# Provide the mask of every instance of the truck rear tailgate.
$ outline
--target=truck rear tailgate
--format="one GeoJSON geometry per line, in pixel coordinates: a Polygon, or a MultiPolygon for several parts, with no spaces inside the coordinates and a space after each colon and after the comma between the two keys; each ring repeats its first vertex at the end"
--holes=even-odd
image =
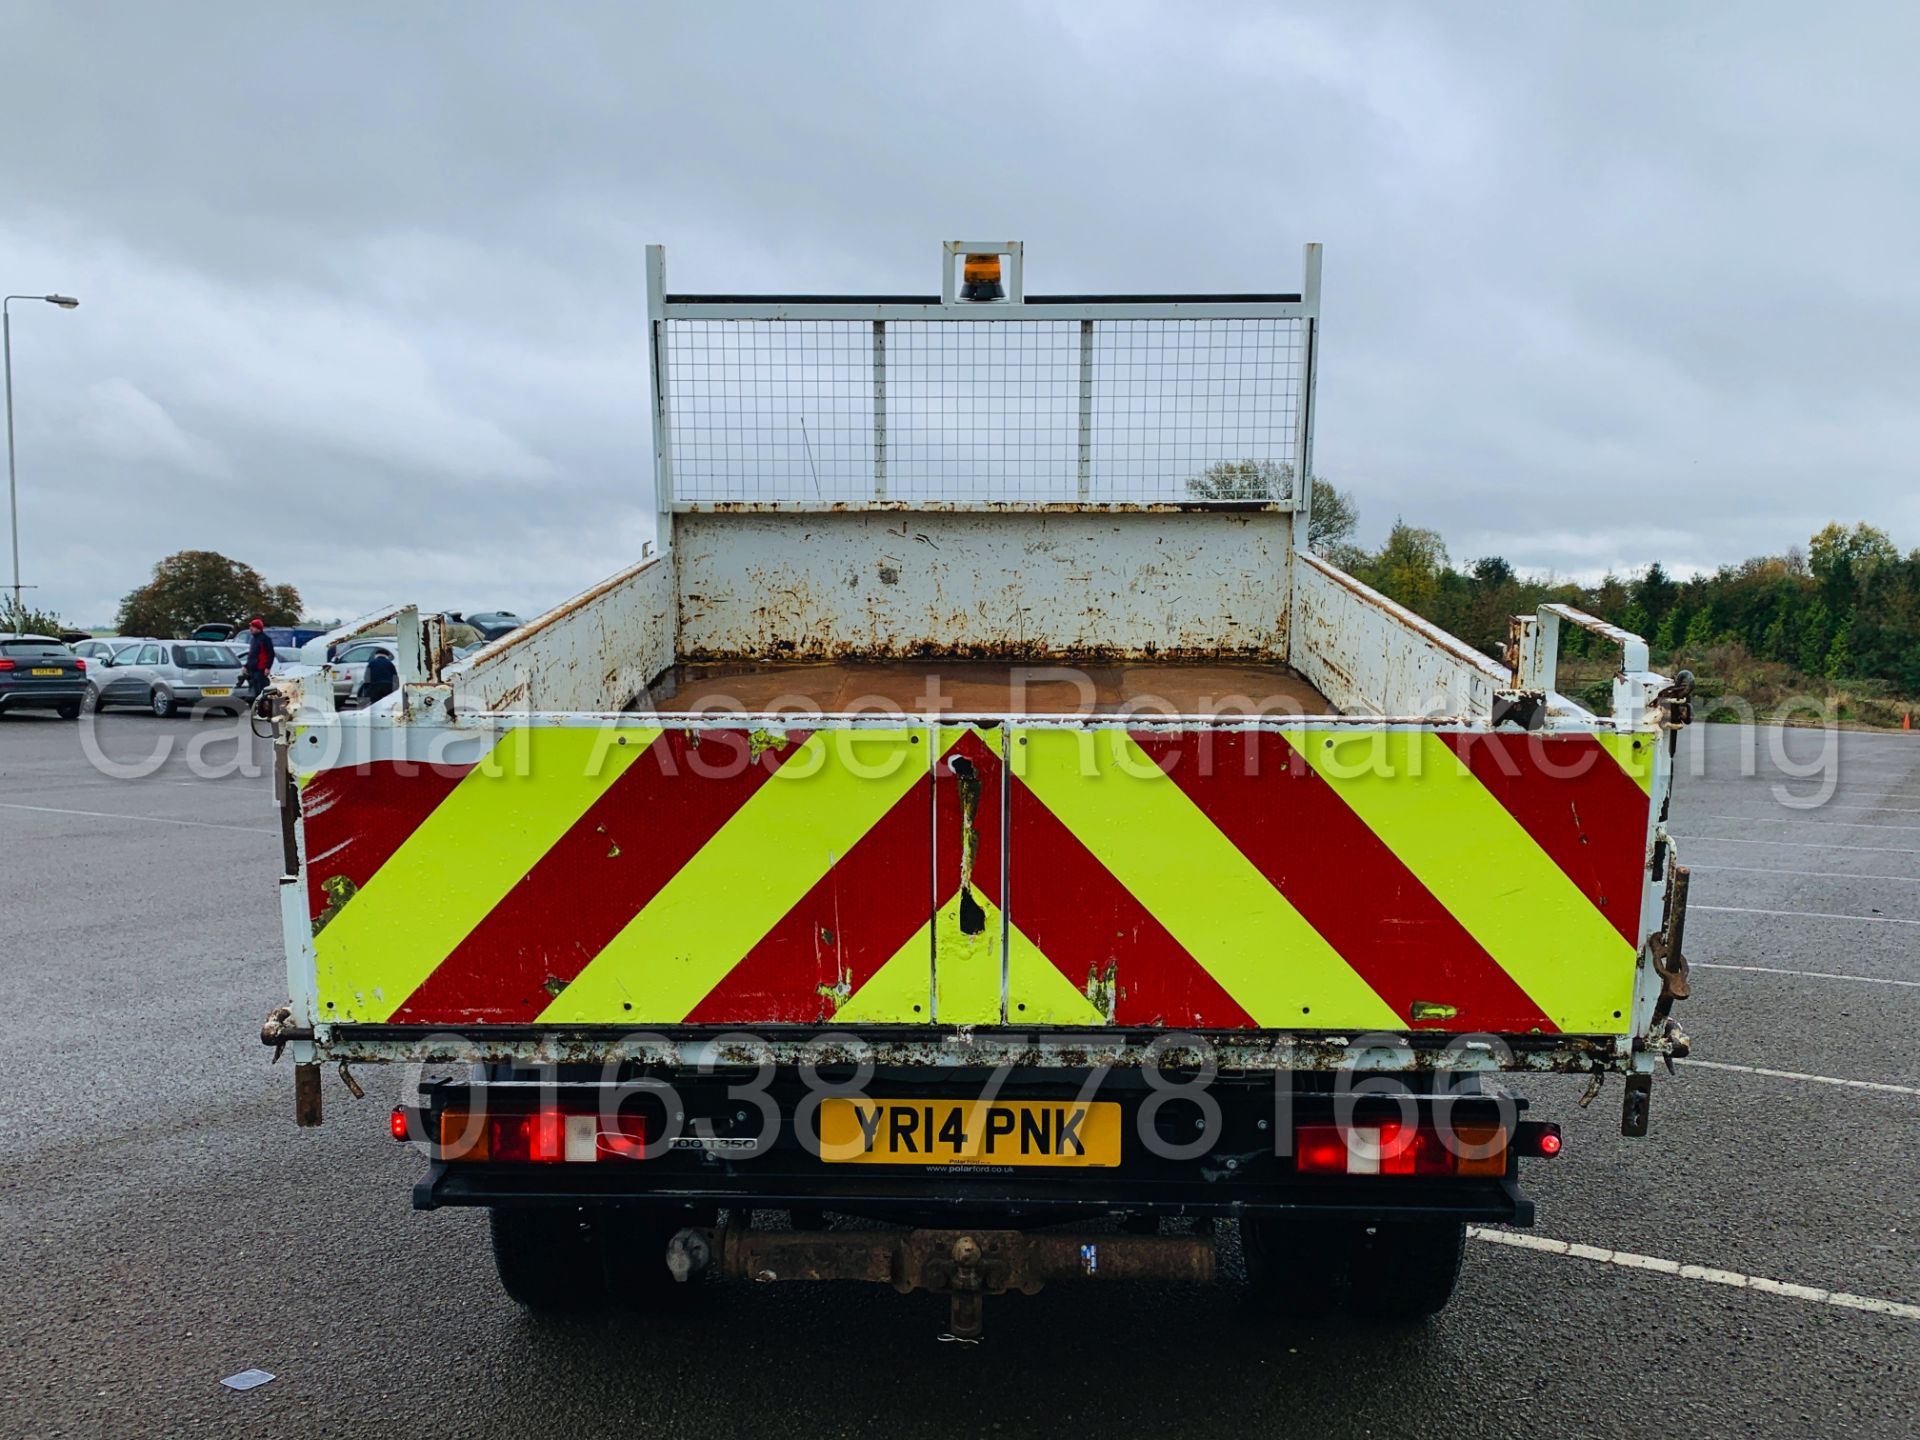
{"type": "Polygon", "coordinates": [[[322,1024],[422,1027],[974,1026],[1628,1036],[1643,932],[1656,736],[1622,732],[1536,734],[1331,720],[1130,722],[1018,716],[990,724],[625,717],[487,717],[440,741],[441,765],[392,760],[317,768],[299,783],[313,1017],[322,1024]]]}

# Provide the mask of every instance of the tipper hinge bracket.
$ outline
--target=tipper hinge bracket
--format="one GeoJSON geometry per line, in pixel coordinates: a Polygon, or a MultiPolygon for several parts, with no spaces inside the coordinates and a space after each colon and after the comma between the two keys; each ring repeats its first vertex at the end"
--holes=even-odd
{"type": "MultiPolygon", "coordinates": [[[[1663,1059],[1671,1075],[1675,1061],[1690,1054],[1690,1039],[1670,1014],[1675,1002],[1690,998],[1689,966],[1683,951],[1690,871],[1669,856],[1662,927],[1648,938],[1646,954],[1662,984],[1643,1045],[1663,1059]]],[[[1641,1138],[1647,1133],[1652,1076],[1644,1073],[1628,1076],[1623,1104],[1622,1135],[1641,1138]]]]}
{"type": "Polygon", "coordinates": [[[1673,1003],[1690,997],[1689,966],[1683,951],[1687,905],[1691,870],[1670,860],[1662,926],[1648,940],[1648,955],[1662,986],[1653,1014],[1652,1034],[1657,1034],[1668,1021],[1673,1003]]]}
{"type": "Polygon", "coordinates": [[[1663,729],[1677,730],[1688,725],[1692,719],[1692,698],[1694,691],[1695,677],[1691,671],[1682,669],[1673,681],[1655,694],[1653,702],[1661,714],[1660,724],[1663,729]]]}

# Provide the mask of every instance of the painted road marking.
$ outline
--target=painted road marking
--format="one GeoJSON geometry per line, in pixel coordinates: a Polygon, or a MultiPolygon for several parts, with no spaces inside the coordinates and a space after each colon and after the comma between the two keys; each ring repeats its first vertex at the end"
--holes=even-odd
{"type": "Polygon", "coordinates": [[[1814,918],[1828,920],[1857,921],[1867,923],[1888,923],[1920,927],[1920,920],[1885,916],[1744,907],[1704,905],[1689,905],[1690,910],[1718,913],[1737,913],[1784,917],[1814,918]]]}
{"type": "Polygon", "coordinates": [[[1865,828],[1908,831],[1920,831],[1920,825],[1894,824],[1883,824],[1870,821],[1856,822],[1814,819],[1797,815],[1791,816],[1737,816],[1722,814],[1696,814],[1689,818],[1733,821],[1739,823],[1750,823],[1754,822],[1825,825],[1843,828],[1865,828]]]}
{"type": "Polygon", "coordinates": [[[1840,809],[1865,809],[1878,812],[1920,814],[1920,807],[1910,807],[1878,804],[1870,802],[1841,802],[1829,801],[1805,807],[1781,806],[1794,810],[1797,814],[1809,809],[1835,810],[1840,809]]]}
{"type": "Polygon", "coordinates": [[[1774,967],[1734,964],[1722,962],[1694,962],[1689,968],[1703,968],[1821,979],[1857,981],[1920,989],[1920,981],[1887,978],[1829,972],[1814,972],[1774,967]]]}
{"type": "Polygon", "coordinates": [[[1479,1241],[1665,1275],[1908,1320],[1920,1320],[1920,1305],[1859,1295],[1645,1255],[1474,1225],[1468,1227],[1468,1236],[1479,1241]]]}
{"type": "Polygon", "coordinates": [[[1840,851],[1858,851],[1874,853],[1907,854],[1920,854],[1920,848],[1849,845],[1818,841],[1796,841],[1751,839],[1727,837],[1689,835],[1673,837],[1691,844],[1736,844],[1781,846],[1793,848],[1816,848],[1840,851]]]}
{"type": "Polygon", "coordinates": [[[1920,883],[1920,876],[1884,875],[1873,875],[1854,872],[1811,872],[1797,871],[1776,867],[1751,867],[1693,864],[1687,868],[1697,871],[1728,872],[1788,876],[1799,878],[1835,878],[1852,880],[1894,881],[1906,883],[1920,883]]]}
{"type": "Polygon", "coordinates": [[[1887,1093],[1920,1096],[1920,1088],[1896,1084],[1826,1076],[1688,1058],[1679,1060],[1677,1064],[1688,1067],[1746,1074],[1762,1077],[1803,1081],[1887,1093]]]}
{"type": "Polygon", "coordinates": [[[32,805],[10,802],[0,802],[0,808],[23,811],[93,818],[105,818],[150,823],[160,823],[195,828],[202,828],[263,834],[274,834],[278,831],[272,827],[256,827],[178,819],[32,805]]]}

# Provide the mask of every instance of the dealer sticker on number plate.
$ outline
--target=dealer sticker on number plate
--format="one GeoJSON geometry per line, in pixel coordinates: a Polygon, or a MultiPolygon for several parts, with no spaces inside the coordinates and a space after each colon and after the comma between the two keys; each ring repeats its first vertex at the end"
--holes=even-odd
{"type": "Polygon", "coordinates": [[[1122,1125],[1121,1106],[1114,1102],[1014,1102],[868,1099],[860,1097],[826,1097],[818,1110],[822,1159],[828,1162],[939,1165],[1111,1167],[1119,1163],[1122,1125]]]}

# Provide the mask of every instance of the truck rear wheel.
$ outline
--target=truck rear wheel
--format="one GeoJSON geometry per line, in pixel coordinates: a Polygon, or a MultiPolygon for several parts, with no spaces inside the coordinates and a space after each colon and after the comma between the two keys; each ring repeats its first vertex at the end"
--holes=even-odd
{"type": "Polygon", "coordinates": [[[667,1243],[677,1231],[692,1224],[712,1224],[713,1215],[656,1208],[595,1206],[590,1208],[496,1207],[491,1212],[492,1248],[501,1285],[514,1300],[532,1310],[554,1314],[587,1314],[613,1304],[636,1310],[656,1309],[685,1291],[666,1266],[667,1243]]]}
{"type": "Polygon", "coordinates": [[[532,1311],[555,1314],[581,1314],[601,1308],[607,1300],[601,1232],[588,1211],[561,1207],[541,1208],[495,1207],[491,1212],[492,1249],[498,1276],[509,1297],[532,1311]]]}
{"type": "Polygon", "coordinates": [[[1360,1314],[1387,1321],[1413,1321],[1433,1315],[1445,1307],[1454,1292],[1463,1264],[1465,1225],[1458,1222],[1421,1220],[1384,1223],[1362,1227],[1355,1235],[1351,1250],[1352,1304],[1360,1314]]]}
{"type": "Polygon", "coordinates": [[[1282,1318],[1322,1316],[1333,1308],[1343,1276],[1343,1263],[1351,1247],[1343,1227],[1323,1221],[1256,1216],[1240,1221],[1242,1249],[1249,1281],[1261,1302],[1279,1312],[1282,1318]]]}

